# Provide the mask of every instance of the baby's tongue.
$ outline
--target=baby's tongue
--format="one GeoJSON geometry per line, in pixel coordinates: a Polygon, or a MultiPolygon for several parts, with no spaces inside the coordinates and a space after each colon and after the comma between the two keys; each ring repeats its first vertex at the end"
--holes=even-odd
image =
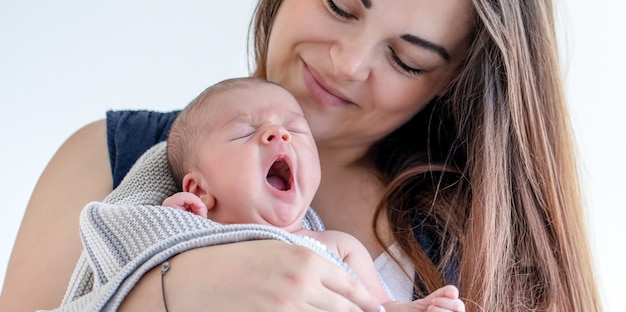
{"type": "Polygon", "coordinates": [[[282,178],[275,176],[270,176],[266,178],[270,185],[271,185],[277,189],[281,190],[282,191],[286,190],[287,186],[285,182],[282,178]]]}

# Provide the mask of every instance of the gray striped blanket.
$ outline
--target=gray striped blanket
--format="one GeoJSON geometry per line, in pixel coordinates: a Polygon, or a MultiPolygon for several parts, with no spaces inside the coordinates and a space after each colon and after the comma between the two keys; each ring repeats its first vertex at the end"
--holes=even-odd
{"type": "MultiPolygon", "coordinates": [[[[249,240],[274,239],[297,245],[305,246],[313,250],[323,257],[339,265],[351,272],[344,262],[322,244],[313,239],[292,234],[270,226],[250,224],[222,225],[184,211],[159,206],[164,199],[179,190],[171,178],[165,155],[165,143],[160,143],[149,150],[139,159],[119,186],[102,202],[94,202],[87,205],[80,215],[80,233],[84,248],[76,267],[61,306],[53,311],[115,311],[125,297],[144,274],[152,268],[179,253],[195,248],[249,240]]],[[[313,210],[310,208],[303,223],[306,228],[314,230],[323,230],[323,224],[313,210]]]]}

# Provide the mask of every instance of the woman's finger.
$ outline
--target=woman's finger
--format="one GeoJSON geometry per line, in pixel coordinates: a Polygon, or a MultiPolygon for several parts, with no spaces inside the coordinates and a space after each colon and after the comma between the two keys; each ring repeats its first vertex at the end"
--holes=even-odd
{"type": "Polygon", "coordinates": [[[299,289],[306,301],[310,303],[311,305],[326,311],[370,311],[377,312],[379,307],[379,302],[365,287],[344,269],[313,252],[309,249],[305,247],[297,247],[291,246],[291,251],[289,254],[290,260],[284,264],[283,269],[286,269],[289,264],[293,265],[293,271],[284,276],[293,276],[289,279],[294,287],[303,287],[306,289],[299,289]]]}
{"type": "Polygon", "coordinates": [[[345,296],[327,288],[320,284],[321,290],[316,291],[313,298],[309,298],[311,306],[322,311],[369,311],[362,308],[357,304],[345,296]]]}
{"type": "Polygon", "coordinates": [[[325,270],[322,276],[321,281],[324,287],[337,294],[345,298],[359,308],[359,310],[377,312],[379,311],[380,303],[377,298],[370,293],[362,284],[340,267],[333,264],[332,270],[325,270]]]}

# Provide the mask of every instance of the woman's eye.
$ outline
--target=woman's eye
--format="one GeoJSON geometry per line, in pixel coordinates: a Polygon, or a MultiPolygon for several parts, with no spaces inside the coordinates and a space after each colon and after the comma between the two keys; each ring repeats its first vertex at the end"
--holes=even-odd
{"type": "Polygon", "coordinates": [[[330,9],[333,14],[339,17],[346,19],[355,19],[355,16],[349,13],[342,9],[338,6],[336,4],[333,0],[326,0],[327,7],[330,9]]]}
{"type": "Polygon", "coordinates": [[[420,74],[423,73],[423,70],[406,65],[400,58],[392,48],[390,48],[391,56],[393,60],[393,63],[398,67],[404,72],[410,75],[415,76],[420,74]]]}

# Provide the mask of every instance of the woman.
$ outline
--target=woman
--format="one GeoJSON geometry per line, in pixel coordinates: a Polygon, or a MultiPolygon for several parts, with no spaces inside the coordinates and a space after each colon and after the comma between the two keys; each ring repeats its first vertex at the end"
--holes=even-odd
{"type": "MultiPolygon", "coordinates": [[[[450,282],[459,286],[468,311],[514,311],[519,310],[600,311],[583,222],[568,118],[560,81],[551,1],[476,0],[400,1],[362,0],[260,0],[254,20],[256,69],[254,75],[281,84],[297,97],[313,130],[322,165],[322,184],[312,204],[328,228],[348,232],[363,242],[374,259],[395,246],[401,250],[399,257],[408,260],[415,277],[415,292],[418,298],[450,282]]],[[[117,158],[108,160],[106,122],[100,121],[81,129],[62,146],[41,177],[30,202],[10,262],[0,308],[14,311],[58,307],[81,247],[76,231],[76,218],[85,203],[102,198],[111,191],[113,176],[124,175],[117,158]]],[[[352,309],[366,305],[366,296],[343,274],[306,250],[276,242],[256,241],[192,250],[176,256],[167,275],[169,308],[188,306],[263,310],[352,309]],[[218,271],[187,271],[207,261],[217,262],[218,271]],[[255,258],[253,263],[240,259],[255,258]]],[[[135,307],[162,309],[159,273],[156,269],[145,276],[126,300],[124,308],[131,310],[135,307]]],[[[120,145],[117,154],[130,155],[130,145],[120,145]]],[[[171,115],[162,115],[165,124],[171,115]]],[[[168,125],[157,127],[165,132],[168,125]]]]}

